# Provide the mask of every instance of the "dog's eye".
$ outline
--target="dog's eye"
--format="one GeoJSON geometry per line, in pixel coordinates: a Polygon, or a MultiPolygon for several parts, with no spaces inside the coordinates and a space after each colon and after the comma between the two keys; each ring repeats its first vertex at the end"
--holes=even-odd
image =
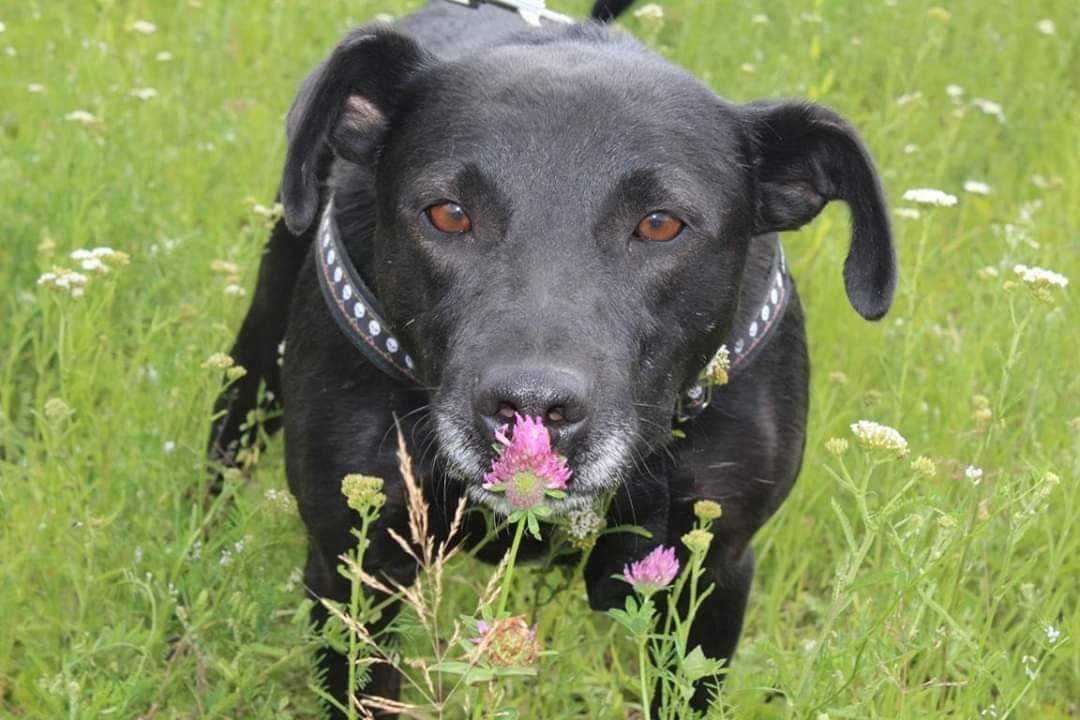
{"type": "Polygon", "coordinates": [[[640,238],[646,240],[660,242],[670,241],[679,235],[684,227],[684,223],[673,215],[662,211],[658,211],[649,214],[641,220],[635,231],[635,235],[640,238]]]}
{"type": "Polygon", "coordinates": [[[471,219],[461,206],[452,202],[443,202],[427,208],[426,213],[431,223],[437,230],[449,234],[462,234],[471,230],[471,219]]]}

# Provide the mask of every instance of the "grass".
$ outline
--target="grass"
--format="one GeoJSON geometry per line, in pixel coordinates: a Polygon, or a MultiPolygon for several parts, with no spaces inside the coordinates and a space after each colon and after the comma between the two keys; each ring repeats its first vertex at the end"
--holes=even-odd
{"type": "MultiPolygon", "coordinates": [[[[1075,286],[1042,303],[1021,287],[1004,288],[1016,263],[1048,267],[1077,279],[1080,194],[1077,17],[1067,0],[957,2],[935,10],[928,2],[670,2],[661,25],[628,18],[625,25],[727,97],[805,96],[833,106],[862,129],[895,206],[909,187],[937,187],[960,196],[959,204],[895,222],[903,276],[895,310],[880,324],[863,323],[846,305],[839,278],[848,220],[838,206],[786,242],[807,312],[814,373],[807,454],[796,490],[755,541],[759,562],[743,643],[715,716],[745,718],[1075,717],[1080,693],[1080,546],[1077,480],[1080,421],[1075,286]],[[933,477],[919,476],[906,460],[883,461],[853,447],[837,459],[824,446],[862,417],[892,425],[937,466],[933,477]],[[978,109],[974,97],[1000,102],[1004,119],[978,109]],[[969,178],[990,184],[989,196],[962,192],[969,178]],[[964,474],[969,464],[984,470],[978,484],[964,474]],[[1057,23],[1053,35],[1036,28],[1045,17],[1057,23]]],[[[203,443],[219,373],[202,367],[208,355],[228,348],[247,301],[225,291],[235,281],[250,294],[267,222],[252,206],[272,199],[283,157],[282,119],[298,80],[348,27],[378,12],[402,12],[418,3],[331,0],[314,4],[246,0],[49,2],[26,0],[0,10],[0,369],[0,716],[22,718],[312,717],[318,704],[310,686],[314,642],[298,578],[304,531],[285,497],[280,443],[273,443],[246,482],[229,484],[225,499],[203,509],[203,443]],[[109,246],[130,254],[130,264],[91,280],[82,299],[35,283],[77,247],[109,246]],[[130,29],[137,19],[155,23],[152,35],[130,29]],[[77,109],[93,114],[89,124],[64,118],[77,109]],[[129,92],[147,86],[158,95],[143,101],[129,92]]],[[[537,611],[546,655],[536,678],[502,680],[503,704],[525,717],[628,717],[638,705],[636,653],[614,622],[587,612],[580,581],[537,611]]],[[[468,613],[491,568],[461,560],[447,574],[447,612],[468,613]]],[[[518,572],[516,598],[557,585],[560,575],[518,572]]],[[[581,14],[585,1],[551,3],[581,14]]]]}

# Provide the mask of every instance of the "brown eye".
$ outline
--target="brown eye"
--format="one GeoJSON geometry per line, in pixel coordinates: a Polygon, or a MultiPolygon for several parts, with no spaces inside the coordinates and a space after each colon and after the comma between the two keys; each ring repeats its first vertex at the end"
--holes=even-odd
{"type": "Polygon", "coordinates": [[[445,202],[429,207],[426,211],[428,217],[433,226],[441,232],[449,234],[459,234],[468,232],[472,227],[470,218],[461,206],[452,202],[445,202]]]}
{"type": "Polygon", "coordinates": [[[669,213],[663,212],[652,212],[640,221],[634,234],[645,240],[661,242],[670,241],[680,234],[684,226],[683,222],[669,213]]]}

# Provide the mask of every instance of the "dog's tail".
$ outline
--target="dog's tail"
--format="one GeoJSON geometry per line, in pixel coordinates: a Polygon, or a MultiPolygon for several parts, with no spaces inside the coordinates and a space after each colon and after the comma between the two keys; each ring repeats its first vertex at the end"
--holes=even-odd
{"type": "Polygon", "coordinates": [[[615,19],[627,9],[635,0],[596,0],[589,17],[602,22],[609,22],[615,19]]]}

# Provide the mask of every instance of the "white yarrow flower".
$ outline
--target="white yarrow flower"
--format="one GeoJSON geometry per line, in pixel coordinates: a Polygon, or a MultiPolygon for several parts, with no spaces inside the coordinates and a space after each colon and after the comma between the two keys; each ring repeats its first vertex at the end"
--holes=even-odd
{"type": "Polygon", "coordinates": [[[766,14],[762,13],[754,14],[750,19],[751,24],[760,25],[768,24],[770,22],[770,18],[766,14]]]}
{"type": "Polygon", "coordinates": [[[903,196],[904,201],[914,202],[919,204],[943,207],[950,207],[956,205],[957,201],[957,197],[940,190],[929,188],[914,188],[906,191],[903,196]]]}
{"type": "Polygon", "coordinates": [[[241,285],[234,283],[230,283],[224,287],[223,291],[226,295],[234,297],[243,297],[246,293],[245,289],[241,285]]]}
{"type": "Polygon", "coordinates": [[[159,51],[155,56],[155,60],[159,62],[167,62],[172,60],[173,56],[171,52],[167,51],[159,51]]]}
{"type": "Polygon", "coordinates": [[[27,86],[27,91],[33,94],[40,94],[44,93],[46,89],[44,85],[39,83],[29,83],[27,86]]]}
{"type": "Polygon", "coordinates": [[[596,533],[603,528],[605,524],[605,520],[592,509],[583,509],[581,510],[574,510],[567,514],[568,522],[567,531],[570,536],[579,541],[585,540],[596,533]]]}
{"type": "Polygon", "coordinates": [[[963,187],[964,191],[971,194],[984,195],[984,196],[989,195],[991,191],[991,187],[987,184],[983,182],[974,180],[968,180],[964,182],[963,187]]]}
{"type": "Polygon", "coordinates": [[[917,208],[903,207],[898,207],[893,211],[896,216],[903,219],[912,220],[917,220],[921,218],[921,213],[917,208]]]}
{"type": "Polygon", "coordinates": [[[633,13],[636,18],[647,21],[654,22],[662,21],[664,17],[664,12],[662,7],[655,3],[649,3],[640,8],[633,13]]]}
{"type": "Polygon", "coordinates": [[[1035,287],[1055,287],[1065,289],[1068,285],[1069,281],[1067,277],[1063,275],[1053,271],[1038,267],[1031,267],[1021,264],[1016,264],[1013,269],[1015,272],[1025,284],[1035,287]]]}
{"type": "Polygon", "coordinates": [[[906,93],[898,97],[895,101],[898,106],[905,106],[921,100],[922,96],[921,91],[915,91],[910,93],[906,93]]]}
{"type": "Polygon", "coordinates": [[[873,421],[861,420],[850,426],[851,430],[862,447],[869,449],[879,449],[893,452],[900,456],[906,455],[908,451],[908,442],[896,429],[873,421]]]}
{"type": "Polygon", "coordinates": [[[154,23],[144,20],[136,20],[131,24],[130,29],[131,31],[139,34],[148,35],[154,34],[156,32],[157,28],[154,23]]]}
{"type": "Polygon", "coordinates": [[[142,87],[140,88],[136,88],[130,91],[131,96],[143,101],[148,101],[158,96],[158,91],[151,87],[142,87]]]}
{"type": "Polygon", "coordinates": [[[945,92],[949,97],[954,99],[958,99],[964,95],[964,88],[956,84],[948,84],[945,88],[945,92]]]}
{"type": "Polygon", "coordinates": [[[1052,644],[1057,643],[1061,636],[1060,630],[1049,624],[1047,624],[1044,629],[1048,641],[1052,644]]]}
{"type": "Polygon", "coordinates": [[[75,110],[65,115],[65,120],[85,125],[91,125],[98,122],[97,118],[90,112],[83,110],[75,110]]]}
{"type": "Polygon", "coordinates": [[[1046,18],[1048,19],[1043,19],[1036,23],[1036,29],[1041,33],[1048,36],[1056,34],[1056,25],[1052,19],[1046,18]]]}
{"type": "Polygon", "coordinates": [[[983,98],[975,98],[970,102],[978,109],[985,114],[989,115],[996,118],[1001,122],[1005,122],[1005,117],[1002,106],[997,102],[983,98]]]}
{"type": "Polygon", "coordinates": [[[59,290],[66,291],[73,297],[83,297],[89,279],[86,275],[66,268],[56,267],[51,271],[43,274],[37,279],[37,284],[59,290]]]}
{"type": "Polygon", "coordinates": [[[966,467],[964,473],[965,477],[975,485],[980,484],[983,476],[983,470],[976,466],[970,465],[966,467]]]}

